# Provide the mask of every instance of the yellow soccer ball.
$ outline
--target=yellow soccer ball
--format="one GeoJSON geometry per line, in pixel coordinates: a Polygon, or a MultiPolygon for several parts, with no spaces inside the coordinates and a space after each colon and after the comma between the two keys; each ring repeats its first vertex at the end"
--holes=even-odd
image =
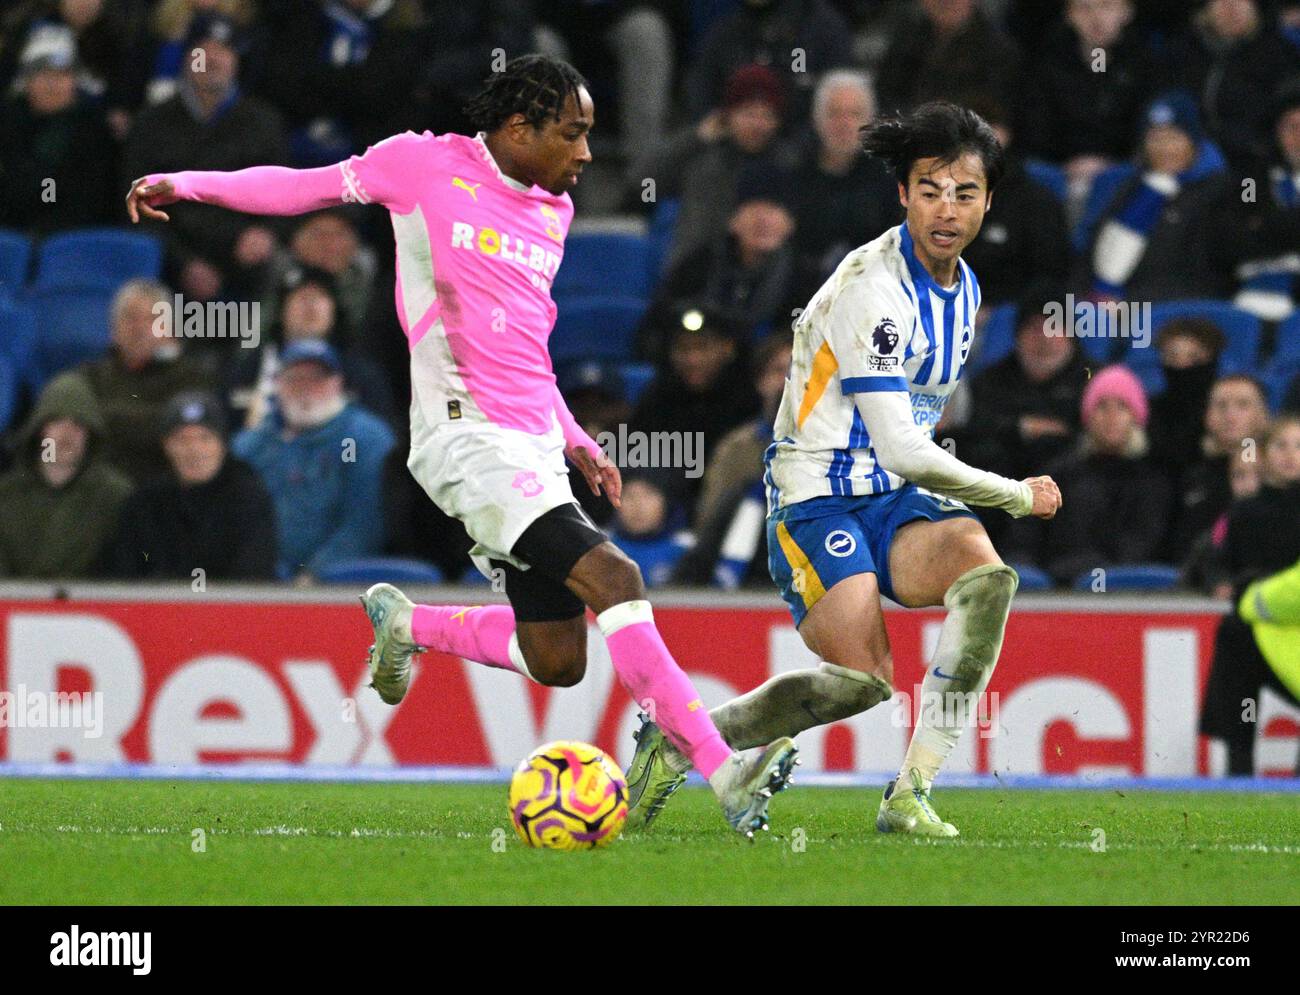
{"type": "Polygon", "coordinates": [[[513,825],[521,840],[528,846],[565,850],[588,849],[606,846],[620,834],[628,814],[628,791],[625,777],[615,762],[601,750],[589,744],[575,741],[556,741],[540,747],[522,761],[512,777],[509,793],[509,809],[513,825]]]}

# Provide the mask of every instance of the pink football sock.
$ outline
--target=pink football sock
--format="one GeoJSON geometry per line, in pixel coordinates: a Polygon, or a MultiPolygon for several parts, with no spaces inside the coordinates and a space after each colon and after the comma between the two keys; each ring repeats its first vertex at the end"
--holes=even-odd
{"type": "Polygon", "coordinates": [[[488,666],[515,671],[531,677],[522,666],[522,654],[516,649],[513,655],[511,649],[516,626],[512,608],[502,605],[476,606],[445,606],[415,605],[411,625],[413,639],[421,646],[465,658],[488,666]]]}
{"type": "Polygon", "coordinates": [[[642,600],[626,602],[612,607],[598,615],[597,622],[605,636],[614,668],[622,684],[642,708],[649,712],[671,742],[689,758],[706,779],[731,755],[731,751],[716,728],[690,680],[673,659],[654,624],[650,603],[642,600]]]}

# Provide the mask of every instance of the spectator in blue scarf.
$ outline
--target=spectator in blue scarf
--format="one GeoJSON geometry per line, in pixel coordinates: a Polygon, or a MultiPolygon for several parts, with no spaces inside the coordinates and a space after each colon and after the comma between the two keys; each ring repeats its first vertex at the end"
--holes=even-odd
{"type": "Polygon", "coordinates": [[[1096,300],[1158,301],[1183,298],[1226,296],[1226,280],[1212,265],[1210,246],[1217,234],[1211,228],[1209,207],[1221,196],[1227,179],[1222,154],[1205,138],[1194,99],[1175,90],[1155,98],[1143,114],[1140,158],[1137,163],[1099,178],[1092,191],[1081,227],[1087,281],[1096,300]]]}

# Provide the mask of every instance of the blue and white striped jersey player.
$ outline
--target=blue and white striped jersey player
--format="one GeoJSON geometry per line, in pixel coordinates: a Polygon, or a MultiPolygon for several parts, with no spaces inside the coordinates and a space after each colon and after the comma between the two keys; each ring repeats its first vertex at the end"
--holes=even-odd
{"type": "MultiPolygon", "coordinates": [[[[964,464],[933,440],[934,429],[960,379],[972,342],[980,293],[977,280],[959,254],[977,235],[1003,167],[1002,149],[988,124],[974,112],[947,103],[933,103],[865,127],[863,149],[886,162],[897,179],[906,221],[848,254],[797,319],[791,370],[766,458],[769,566],[807,646],[822,659],[818,668],[782,674],[709,713],[727,742],[738,750],[852,716],[893,696],[893,664],[879,599],[882,594],[907,607],[945,606],[948,610],[936,651],[919,691],[920,712],[898,776],[887,785],[875,820],[879,830],[947,838],[959,832],[937,815],[930,800],[931,784],[974,712],[997,660],[1018,576],[999,557],[968,504],[999,508],[1016,517],[1052,518],[1062,503],[1058,487],[1048,476],[1014,481],[964,464]]],[[[635,806],[629,825],[647,826],[681,782],[685,759],[646,721],[628,777],[635,806]]]]}

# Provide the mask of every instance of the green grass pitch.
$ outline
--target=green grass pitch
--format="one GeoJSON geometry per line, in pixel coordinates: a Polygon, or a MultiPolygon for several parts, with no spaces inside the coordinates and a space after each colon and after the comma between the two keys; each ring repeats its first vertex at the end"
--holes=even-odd
{"type": "Polygon", "coordinates": [[[794,788],[773,800],[773,831],[751,845],[728,831],[705,790],[692,787],[677,794],[652,835],[620,839],[604,851],[563,853],[527,850],[509,828],[503,785],[74,781],[0,779],[0,904],[515,903],[776,903],[971,904],[992,903],[1294,903],[1300,886],[1300,810],[1294,795],[1120,791],[936,790],[935,807],[964,833],[959,841],[927,842],[875,833],[876,794],[862,789],[794,788]]]}

